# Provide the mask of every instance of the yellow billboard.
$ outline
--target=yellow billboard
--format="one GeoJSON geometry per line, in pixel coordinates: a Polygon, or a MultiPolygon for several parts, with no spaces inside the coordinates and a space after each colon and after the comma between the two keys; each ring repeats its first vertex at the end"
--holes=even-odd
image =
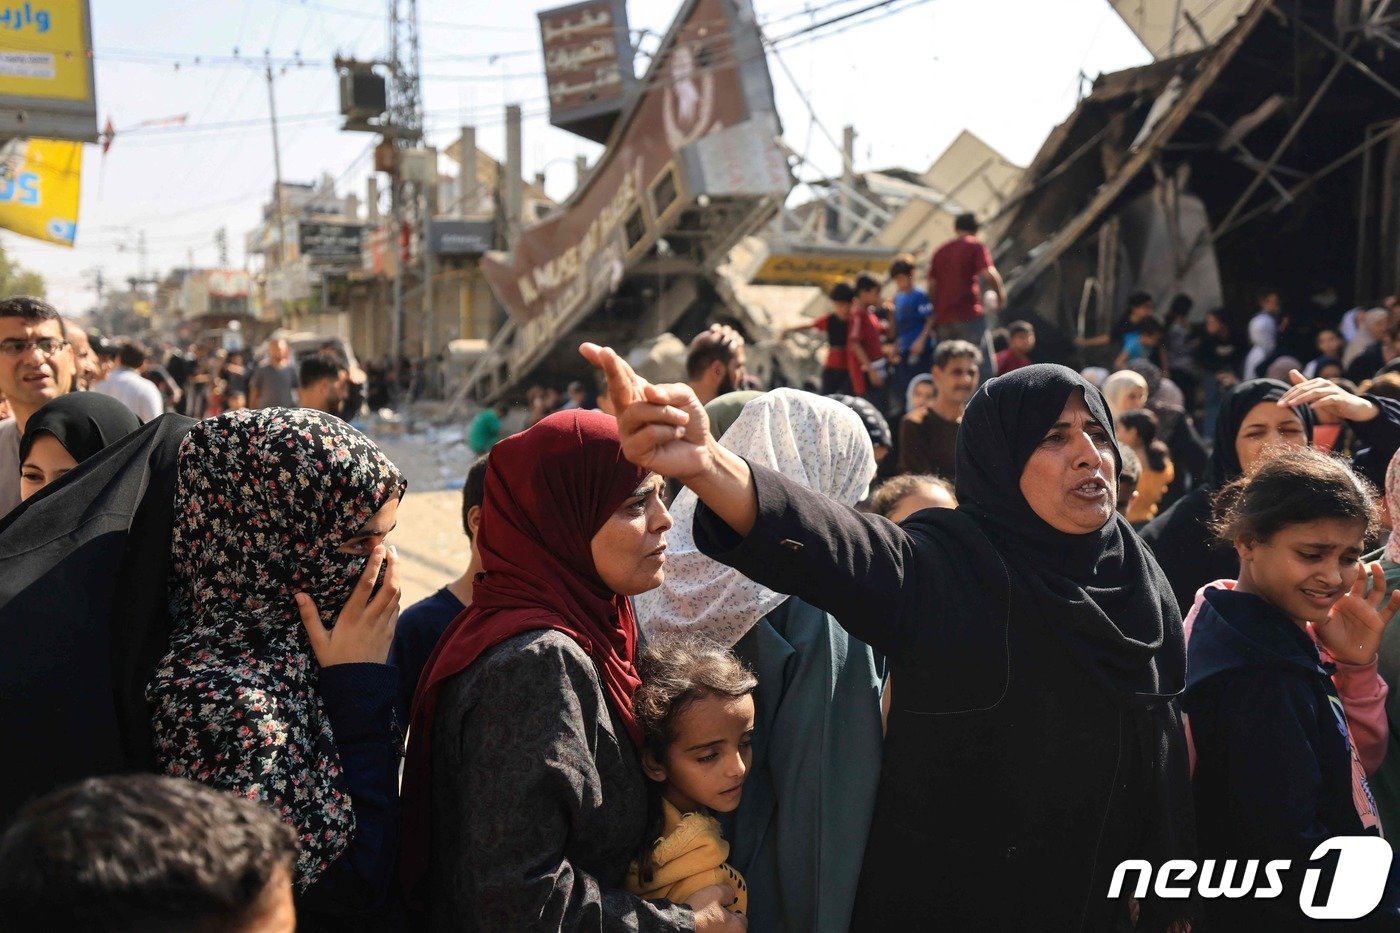
{"type": "Polygon", "coordinates": [[[89,68],[90,64],[86,42],[87,0],[28,0],[22,4],[11,1],[0,4],[0,95],[63,100],[86,100],[90,95],[89,68]]]}
{"type": "Polygon", "coordinates": [[[800,285],[828,287],[842,281],[851,282],[861,273],[882,270],[893,257],[887,251],[867,251],[863,252],[810,252],[776,253],[769,255],[752,279],[752,284],[773,285],[800,285]]]}
{"type": "Polygon", "coordinates": [[[0,227],[33,238],[69,247],[73,246],[78,218],[82,155],[82,143],[54,140],[32,139],[18,142],[17,151],[3,162],[3,173],[0,177],[0,227]]]}
{"type": "Polygon", "coordinates": [[[0,135],[95,141],[97,137],[91,44],[90,0],[0,0],[0,135]]]}

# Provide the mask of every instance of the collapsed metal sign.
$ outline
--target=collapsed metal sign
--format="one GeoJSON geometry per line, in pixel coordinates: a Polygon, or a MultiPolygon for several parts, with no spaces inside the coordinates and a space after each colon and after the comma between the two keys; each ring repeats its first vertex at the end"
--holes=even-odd
{"type": "MultiPolygon", "coordinates": [[[[780,131],[760,33],[749,0],[691,0],[680,11],[588,182],[556,213],[524,232],[509,254],[491,253],[482,259],[483,274],[519,329],[512,364],[523,367],[545,346],[578,324],[619,286],[631,265],[647,254],[687,210],[720,219],[733,216],[735,204],[747,200],[771,213],[791,189],[792,175],[777,141],[780,131]]],[[[728,231],[720,229],[711,242],[725,244],[728,231]]]]}

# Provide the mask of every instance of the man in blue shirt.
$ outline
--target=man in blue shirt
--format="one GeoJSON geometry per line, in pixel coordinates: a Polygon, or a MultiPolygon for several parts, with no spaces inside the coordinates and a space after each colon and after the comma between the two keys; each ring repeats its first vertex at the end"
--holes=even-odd
{"type": "Polygon", "coordinates": [[[475,546],[475,537],[480,521],[488,456],[482,456],[470,466],[463,488],[462,513],[463,529],[472,545],[472,553],[467,568],[461,577],[401,612],[396,628],[388,662],[398,668],[400,683],[400,722],[406,724],[411,713],[413,696],[421,673],[438,640],[451,622],[471,604],[474,582],[483,569],[478,550],[475,546]]]}
{"type": "Polygon", "coordinates": [[[910,383],[917,374],[930,372],[936,340],[933,335],[934,322],[932,305],[927,294],[913,285],[914,262],[912,257],[905,254],[895,259],[890,268],[890,276],[897,288],[894,311],[899,358],[894,389],[895,402],[902,407],[910,383]]]}

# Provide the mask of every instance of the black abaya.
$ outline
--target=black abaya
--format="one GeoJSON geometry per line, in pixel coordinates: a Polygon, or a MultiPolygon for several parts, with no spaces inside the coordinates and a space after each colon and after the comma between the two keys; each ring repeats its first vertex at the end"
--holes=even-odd
{"type": "Polygon", "coordinates": [[[0,743],[15,764],[0,771],[0,824],[26,801],[71,781],[102,774],[154,770],[149,712],[143,688],[167,646],[170,629],[166,585],[169,576],[176,453],[193,420],[169,413],[121,439],[48,486],[0,521],[0,743]]]}
{"type": "MultiPolygon", "coordinates": [[[[1184,684],[1185,649],[1181,622],[1159,569],[1128,526],[1116,516],[1095,533],[1074,536],[1054,530],[1033,511],[1018,488],[1021,472],[1072,394],[1081,391],[1092,416],[1112,436],[1112,420],[1098,391],[1065,367],[1036,365],[991,380],[970,402],[958,437],[958,510],[925,509],[900,526],[844,508],[763,467],[752,467],[759,515],[751,532],[741,540],[705,506],[695,514],[695,540],[702,550],[763,584],[826,610],[854,635],[888,656],[895,684],[880,782],[852,926],[853,930],[1103,930],[1126,922],[1127,906],[1106,898],[1112,868],[1128,857],[1160,862],[1194,854],[1194,826],[1182,724],[1175,696],[1184,684]]],[[[1189,912],[1187,905],[1147,899],[1138,929],[1159,930],[1189,912]]]]}

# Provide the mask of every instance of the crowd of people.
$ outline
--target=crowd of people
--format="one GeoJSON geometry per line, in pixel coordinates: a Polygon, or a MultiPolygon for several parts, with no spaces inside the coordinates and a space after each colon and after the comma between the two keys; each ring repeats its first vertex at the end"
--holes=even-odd
{"type": "MultiPolygon", "coordinates": [[[[932,253],[921,290],[912,258],[830,290],[831,310],[810,324],[829,344],[820,378],[804,388],[753,385],[741,328],[717,323],[690,342],[684,384],[652,385],[608,347],[580,348],[598,377],[529,392],[525,429],[509,434],[505,405],[474,418],[460,516],[471,562],[428,598],[403,609],[394,529],[407,481],[374,442],[347,422],[358,406],[349,365],[329,347],[294,362],[284,341],[270,341],[263,360],[207,352],[190,368],[164,360],[170,394],[137,341],[88,349],[75,328],[38,299],[0,300],[0,385],[12,414],[0,424],[0,669],[9,709],[0,732],[18,758],[0,784],[0,929],[841,931],[887,929],[1196,931],[1312,928],[1298,909],[1312,853],[1330,837],[1400,833],[1400,754],[1389,756],[1400,700],[1387,686],[1400,672],[1400,525],[1400,308],[1342,312],[1334,293],[1288,315],[1270,291],[1244,329],[1218,309],[1196,324],[1181,299],[1159,320],[1153,295],[1135,294],[1110,331],[1079,344],[1076,369],[1043,358],[1033,320],[1009,318],[1005,289],[971,217],[961,217],[955,239],[932,253]],[[1113,879],[1125,861],[1194,866],[1285,859],[1280,897],[1208,899],[1113,879]]],[[[1400,869],[1391,872],[1359,929],[1400,929],[1400,869]]]]}
{"type": "Polygon", "coordinates": [[[332,342],[294,362],[286,340],[270,339],[258,364],[246,366],[246,353],[194,345],[186,354],[167,348],[155,352],[137,339],[91,340],[86,332],[42,300],[20,296],[0,302],[0,518],[46,485],[135,430],[171,411],[199,419],[250,408],[299,407],[317,410],[347,420],[356,416],[365,402],[364,381],[332,342]]]}

